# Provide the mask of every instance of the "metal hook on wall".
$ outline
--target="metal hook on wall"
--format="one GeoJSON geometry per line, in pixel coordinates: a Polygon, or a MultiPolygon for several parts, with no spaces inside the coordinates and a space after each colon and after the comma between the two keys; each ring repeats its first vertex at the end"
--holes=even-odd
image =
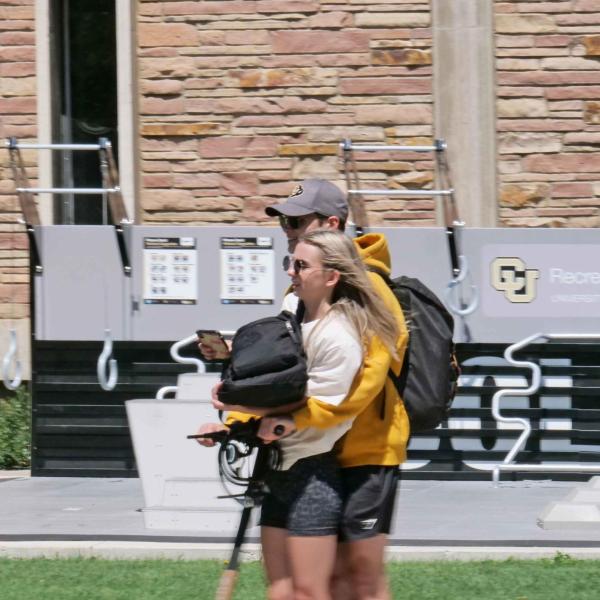
{"type": "Polygon", "coordinates": [[[172,394],[176,395],[177,393],[178,387],[176,386],[165,386],[161,388],[160,388],[157,393],[155,397],[155,399],[160,400],[166,399],[167,395],[171,395],[172,394]]]}
{"type": "Polygon", "coordinates": [[[22,372],[21,363],[18,359],[18,344],[16,331],[13,327],[10,331],[10,337],[9,348],[2,361],[2,374],[3,382],[6,388],[12,391],[16,390],[20,385],[22,381],[22,372]],[[10,378],[10,373],[12,369],[14,372],[14,376],[12,380],[10,378]]]}
{"type": "Polygon", "coordinates": [[[185,338],[173,344],[170,349],[170,354],[174,361],[184,364],[191,364],[196,366],[196,373],[206,373],[206,368],[204,363],[202,360],[192,357],[186,357],[179,354],[180,349],[194,342],[198,343],[198,338],[196,334],[185,338]]]}
{"type": "Polygon", "coordinates": [[[113,341],[112,341],[110,329],[105,329],[105,339],[103,349],[97,361],[97,375],[99,383],[103,390],[108,391],[112,391],[116,385],[118,377],[118,368],[116,360],[112,358],[113,341]],[[108,376],[107,373],[107,363],[108,365],[108,376]]]}
{"type": "Polygon", "coordinates": [[[448,284],[445,293],[446,304],[455,315],[464,316],[471,314],[477,309],[479,302],[479,293],[477,287],[473,282],[468,263],[467,258],[462,254],[458,256],[459,268],[459,272],[448,284]],[[471,293],[468,303],[460,297],[460,289],[468,276],[471,293]]]}

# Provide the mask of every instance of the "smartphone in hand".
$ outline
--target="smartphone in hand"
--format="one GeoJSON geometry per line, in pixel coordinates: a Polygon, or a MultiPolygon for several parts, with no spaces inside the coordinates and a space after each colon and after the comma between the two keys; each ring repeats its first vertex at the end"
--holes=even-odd
{"type": "Polygon", "coordinates": [[[198,330],[197,333],[198,338],[201,344],[208,346],[215,353],[213,359],[216,360],[224,360],[229,358],[230,352],[227,344],[220,332],[213,330],[198,330]]]}

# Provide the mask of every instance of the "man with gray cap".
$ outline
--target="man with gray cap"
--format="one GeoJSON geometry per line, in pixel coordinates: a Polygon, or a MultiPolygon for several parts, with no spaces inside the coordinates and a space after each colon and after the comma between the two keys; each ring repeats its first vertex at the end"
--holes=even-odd
{"type": "MultiPolygon", "coordinates": [[[[344,513],[340,529],[339,560],[332,597],[342,600],[388,600],[390,595],[383,567],[384,551],[390,529],[399,473],[398,466],[405,459],[408,440],[408,422],[402,400],[396,395],[397,401],[390,396],[390,411],[385,421],[380,417],[381,403],[386,401],[388,383],[387,370],[367,359],[350,395],[340,404],[341,412],[352,413],[355,418],[351,429],[338,446],[344,492],[344,513]]],[[[335,229],[344,231],[348,213],[348,204],[344,193],[333,183],[320,179],[306,179],[299,184],[285,202],[267,207],[266,214],[278,218],[288,241],[288,252],[293,253],[299,238],[304,234],[317,229],[335,229]]],[[[408,332],[400,306],[379,273],[391,274],[391,261],[385,235],[376,233],[369,233],[354,239],[359,256],[371,271],[369,275],[374,287],[397,319],[401,335],[398,340],[398,361],[394,365],[394,370],[399,369],[408,343],[408,332]]],[[[287,435],[302,424],[306,426],[314,417],[315,410],[309,400],[307,407],[282,420],[287,435]]],[[[280,595],[277,591],[276,575],[270,579],[271,598],[288,598],[284,585],[280,595]]],[[[282,308],[295,312],[297,297],[288,293],[282,308]]],[[[331,419],[337,418],[332,410],[331,419]]]]}
{"type": "Polygon", "coordinates": [[[288,252],[293,253],[299,236],[317,229],[337,229],[343,232],[348,215],[348,204],[342,191],[334,184],[322,179],[306,179],[296,186],[292,193],[285,202],[267,207],[265,211],[268,216],[279,218],[280,224],[288,239],[288,252]]]}

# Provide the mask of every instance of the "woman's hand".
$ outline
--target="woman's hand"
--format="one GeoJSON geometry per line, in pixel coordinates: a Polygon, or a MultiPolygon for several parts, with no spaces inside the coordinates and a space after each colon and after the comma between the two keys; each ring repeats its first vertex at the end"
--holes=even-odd
{"type": "MultiPolygon", "coordinates": [[[[197,435],[203,435],[208,433],[212,433],[220,431],[227,430],[227,427],[220,423],[206,423],[201,425],[197,431],[197,435]]],[[[196,441],[201,445],[205,447],[214,447],[217,442],[211,439],[207,438],[197,438],[196,441]]]]}
{"type": "Polygon", "coordinates": [[[296,431],[296,428],[293,419],[290,417],[262,417],[257,435],[266,442],[273,442],[289,435],[296,431]]]}

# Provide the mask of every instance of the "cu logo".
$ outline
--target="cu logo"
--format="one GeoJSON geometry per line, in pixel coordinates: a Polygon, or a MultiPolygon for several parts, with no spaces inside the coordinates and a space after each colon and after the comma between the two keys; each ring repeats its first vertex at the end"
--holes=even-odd
{"type": "Polygon", "coordinates": [[[530,303],[536,296],[536,281],[539,277],[539,270],[535,269],[527,269],[525,264],[521,259],[514,257],[497,257],[491,264],[491,282],[493,287],[497,290],[504,293],[506,299],[513,303],[530,303]]]}

